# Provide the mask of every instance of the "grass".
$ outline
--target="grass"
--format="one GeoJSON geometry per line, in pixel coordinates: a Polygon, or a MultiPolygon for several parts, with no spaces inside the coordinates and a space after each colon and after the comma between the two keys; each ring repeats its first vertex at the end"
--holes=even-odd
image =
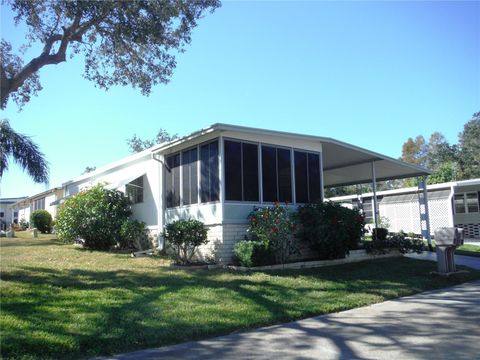
{"type": "MultiPolygon", "coordinates": [[[[480,246],[476,245],[466,244],[456,248],[455,253],[457,255],[463,255],[467,256],[480,257],[480,246]]],[[[434,253],[436,251],[435,246],[435,240],[432,240],[432,245],[434,253]]],[[[424,241],[426,251],[427,249],[428,251],[427,245],[427,241],[424,241]]]]}
{"type": "Polygon", "coordinates": [[[65,245],[50,236],[42,236],[37,239],[27,239],[25,233],[16,233],[20,238],[0,240],[1,260],[1,349],[3,358],[84,358],[182,342],[323,314],[345,310],[427,290],[440,288],[480,278],[480,272],[464,268],[467,272],[446,278],[429,275],[436,267],[436,263],[405,258],[388,259],[315,269],[274,272],[236,273],[224,270],[172,270],[165,266],[167,260],[159,258],[131,258],[127,255],[86,251],[70,245],[65,245]]]}

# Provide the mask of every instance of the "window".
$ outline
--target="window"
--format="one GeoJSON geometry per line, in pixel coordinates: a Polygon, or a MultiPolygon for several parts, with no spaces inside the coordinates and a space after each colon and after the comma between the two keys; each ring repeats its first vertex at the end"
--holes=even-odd
{"type": "Polygon", "coordinates": [[[373,223],[373,207],[371,199],[366,199],[368,200],[363,200],[363,212],[365,220],[365,223],[368,224],[373,223]]]}
{"type": "Polygon", "coordinates": [[[478,197],[477,193],[467,193],[466,196],[467,213],[478,213],[479,211],[479,204],[478,197]]]}
{"type": "Polygon", "coordinates": [[[14,211],[14,213],[13,217],[16,218],[18,217],[18,211],[14,211]]]}
{"type": "Polygon", "coordinates": [[[470,193],[463,193],[454,195],[454,206],[456,214],[469,213],[476,213],[480,212],[479,207],[479,198],[478,193],[472,192],[470,193]]]}
{"type": "Polygon", "coordinates": [[[219,173],[218,150],[218,141],[215,141],[208,144],[202,145],[200,148],[201,174],[200,183],[201,187],[200,191],[201,195],[201,202],[219,201],[219,173]]]}
{"type": "Polygon", "coordinates": [[[244,143],[226,140],[224,143],[225,171],[225,199],[236,201],[253,201],[257,202],[259,199],[258,176],[258,147],[256,144],[244,143]]]}
{"type": "Polygon", "coordinates": [[[289,149],[271,147],[269,146],[262,146],[262,174],[263,182],[262,186],[263,192],[263,200],[267,202],[272,202],[276,201],[285,202],[292,202],[291,162],[289,149]]]}
{"type": "Polygon", "coordinates": [[[0,212],[0,217],[3,218],[4,216],[4,212],[2,212],[4,211],[0,212]]]}
{"type": "Polygon", "coordinates": [[[182,152],[182,175],[183,205],[186,205],[198,203],[198,183],[197,168],[198,152],[196,147],[192,149],[182,152]]]}
{"type": "Polygon", "coordinates": [[[165,181],[166,193],[166,203],[167,208],[175,207],[180,205],[180,153],[171,155],[166,158],[166,177],[165,181]]]}
{"type": "Polygon", "coordinates": [[[296,202],[301,203],[316,202],[321,200],[320,168],[320,159],[318,154],[309,153],[300,151],[294,151],[295,175],[295,186],[296,202]]]}
{"type": "Polygon", "coordinates": [[[143,201],[144,178],[144,177],[142,176],[138,178],[127,184],[126,185],[126,194],[129,199],[132,203],[133,204],[142,203],[143,201]]]}
{"type": "Polygon", "coordinates": [[[464,198],[464,194],[455,194],[454,197],[454,201],[455,213],[465,213],[465,207],[464,198]]]}
{"type": "Polygon", "coordinates": [[[34,211],[37,210],[41,210],[45,209],[45,198],[41,198],[34,201],[34,211]]]}

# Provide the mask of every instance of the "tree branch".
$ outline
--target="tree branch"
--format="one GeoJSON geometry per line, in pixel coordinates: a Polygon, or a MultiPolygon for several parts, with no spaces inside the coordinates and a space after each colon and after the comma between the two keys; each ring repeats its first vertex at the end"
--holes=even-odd
{"type": "Polygon", "coordinates": [[[63,35],[57,34],[52,35],[45,41],[45,45],[40,55],[29,62],[16,74],[12,78],[8,79],[5,74],[6,81],[3,81],[3,74],[2,72],[1,101],[1,106],[3,109],[10,94],[18,90],[30,76],[46,65],[58,64],[62,62],[66,61],[66,52],[71,39],[72,34],[80,27],[81,13],[80,13],[75,16],[72,24],[67,28],[63,27],[63,35]],[[55,42],[60,41],[60,45],[58,51],[54,54],[50,54],[52,48],[55,42]]]}

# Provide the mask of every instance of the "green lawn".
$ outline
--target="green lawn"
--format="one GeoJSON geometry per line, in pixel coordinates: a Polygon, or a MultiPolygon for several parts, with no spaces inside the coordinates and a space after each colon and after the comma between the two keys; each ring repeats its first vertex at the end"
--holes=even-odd
{"type": "MultiPolygon", "coordinates": [[[[459,247],[455,250],[455,254],[458,255],[463,255],[476,257],[480,257],[480,246],[476,245],[466,244],[459,247]]],[[[432,240],[433,251],[437,251],[435,249],[435,240],[432,240]]],[[[427,242],[425,240],[425,246],[427,246],[427,242]]]]}
{"type": "Polygon", "coordinates": [[[165,266],[166,261],[160,258],[131,258],[127,255],[86,251],[61,243],[48,235],[37,239],[1,239],[1,312],[0,317],[2,358],[84,358],[182,342],[311,316],[339,311],[382,301],[387,299],[451,285],[480,278],[480,272],[471,271],[447,278],[433,276],[428,273],[436,269],[435,263],[404,258],[389,259],[316,269],[280,272],[243,274],[222,270],[171,270],[165,266]]]}

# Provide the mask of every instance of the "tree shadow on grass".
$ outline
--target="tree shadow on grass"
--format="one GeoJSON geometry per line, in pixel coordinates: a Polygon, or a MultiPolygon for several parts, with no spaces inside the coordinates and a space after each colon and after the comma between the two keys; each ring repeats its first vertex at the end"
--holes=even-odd
{"type": "MultiPolygon", "coordinates": [[[[259,274],[240,274],[224,271],[160,269],[156,272],[139,272],[131,270],[101,271],[82,269],[59,270],[46,267],[23,267],[1,274],[6,291],[2,292],[2,315],[8,320],[2,331],[2,351],[4,357],[37,356],[71,358],[116,353],[204,338],[273,323],[283,322],[325,312],[337,311],[371,301],[372,296],[381,299],[412,289],[411,276],[423,277],[430,264],[421,262],[421,267],[414,270],[402,262],[390,262],[393,275],[383,270],[387,261],[342,268],[328,268],[259,274]],[[356,296],[351,302],[344,302],[345,298],[356,296]]],[[[346,357],[356,355],[345,347],[342,352],[346,357]]],[[[433,286],[450,284],[446,282],[433,286]]]]}

